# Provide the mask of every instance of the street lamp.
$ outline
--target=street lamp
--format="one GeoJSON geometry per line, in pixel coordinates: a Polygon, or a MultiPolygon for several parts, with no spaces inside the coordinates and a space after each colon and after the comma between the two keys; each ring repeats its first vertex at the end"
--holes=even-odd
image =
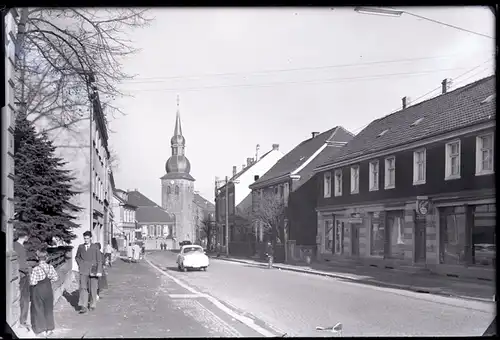
{"type": "Polygon", "coordinates": [[[476,32],[465,29],[460,27],[445,23],[432,19],[425,17],[409,12],[401,10],[388,9],[368,7],[355,7],[353,11],[363,14],[375,15],[396,17],[400,17],[404,14],[435,23],[453,28],[473,34],[491,39],[495,38],[476,32]]]}

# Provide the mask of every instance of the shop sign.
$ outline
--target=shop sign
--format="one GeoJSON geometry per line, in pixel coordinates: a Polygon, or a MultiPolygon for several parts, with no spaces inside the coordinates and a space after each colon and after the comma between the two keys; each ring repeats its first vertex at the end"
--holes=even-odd
{"type": "Polygon", "coordinates": [[[373,218],[379,219],[378,218],[380,217],[380,213],[378,212],[374,212],[373,214],[373,218]]]}
{"type": "Polygon", "coordinates": [[[348,222],[352,224],[361,224],[363,221],[364,220],[360,217],[353,217],[349,218],[348,222]]]}
{"type": "Polygon", "coordinates": [[[427,197],[428,196],[417,196],[417,212],[422,215],[427,215],[427,214],[429,211],[429,207],[430,203],[427,197]]]}

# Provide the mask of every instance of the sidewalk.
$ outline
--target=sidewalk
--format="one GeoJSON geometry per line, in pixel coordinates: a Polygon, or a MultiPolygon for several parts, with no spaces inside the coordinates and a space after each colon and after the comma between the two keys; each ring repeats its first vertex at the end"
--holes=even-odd
{"type": "MultiPolygon", "coordinates": [[[[481,301],[493,302],[493,297],[496,290],[494,282],[484,282],[427,275],[423,274],[410,274],[406,273],[385,271],[378,269],[366,267],[361,267],[349,268],[317,263],[313,263],[309,266],[303,265],[274,264],[273,267],[278,269],[331,277],[347,281],[383,287],[414,291],[414,292],[456,297],[481,301]]],[[[267,266],[266,261],[260,260],[253,260],[237,257],[230,257],[228,258],[224,255],[217,256],[213,254],[208,254],[212,259],[237,262],[262,266],[267,266]]]]}
{"type": "Polygon", "coordinates": [[[193,303],[171,299],[167,293],[187,293],[145,263],[129,263],[119,257],[108,271],[108,284],[109,288],[101,293],[96,310],[83,314],[77,313],[78,295],[78,283],[73,281],[71,287],[66,291],[54,308],[56,328],[51,338],[126,338],[149,337],[154,338],[177,337],[212,337],[229,336],[222,330],[208,326],[193,316],[192,308],[199,308],[193,303]]]}

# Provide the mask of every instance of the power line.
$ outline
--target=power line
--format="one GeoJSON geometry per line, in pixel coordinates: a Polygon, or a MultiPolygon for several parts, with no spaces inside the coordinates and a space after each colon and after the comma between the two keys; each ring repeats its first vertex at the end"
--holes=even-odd
{"type": "Polygon", "coordinates": [[[436,56],[413,58],[387,60],[367,62],[360,63],[338,64],[322,66],[315,66],[295,68],[265,70],[253,72],[241,73],[217,73],[197,75],[172,76],[168,77],[146,77],[131,79],[129,83],[144,83],[163,82],[164,80],[181,79],[194,79],[209,77],[234,76],[245,76],[276,73],[300,71],[311,70],[317,70],[338,68],[355,67],[372,65],[397,63],[436,59],[447,58],[459,55],[460,54],[454,54],[450,55],[436,56]]]}
{"type": "Polygon", "coordinates": [[[455,29],[473,34],[491,39],[495,39],[493,37],[480,33],[473,31],[457,26],[446,23],[433,19],[432,19],[422,16],[412,13],[406,11],[402,11],[406,14],[425,20],[429,21],[455,29]]]}
{"type": "Polygon", "coordinates": [[[453,70],[462,69],[465,67],[457,67],[459,68],[440,69],[418,72],[412,72],[390,73],[365,76],[352,77],[334,78],[312,80],[300,81],[289,81],[253,84],[218,85],[197,87],[176,88],[152,89],[137,89],[131,91],[138,92],[163,91],[163,92],[176,91],[198,91],[212,89],[247,87],[270,87],[279,85],[300,84],[310,84],[333,83],[337,83],[361,80],[375,80],[388,77],[406,76],[410,76],[432,74],[438,72],[452,71],[453,70]]]}

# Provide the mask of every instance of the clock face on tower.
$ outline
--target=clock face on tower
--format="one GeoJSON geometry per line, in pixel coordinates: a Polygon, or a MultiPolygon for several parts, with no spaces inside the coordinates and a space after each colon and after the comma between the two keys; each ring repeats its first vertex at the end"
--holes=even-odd
{"type": "Polygon", "coordinates": [[[172,181],[171,179],[170,184],[172,184],[173,186],[174,182],[173,179],[172,181]]]}

